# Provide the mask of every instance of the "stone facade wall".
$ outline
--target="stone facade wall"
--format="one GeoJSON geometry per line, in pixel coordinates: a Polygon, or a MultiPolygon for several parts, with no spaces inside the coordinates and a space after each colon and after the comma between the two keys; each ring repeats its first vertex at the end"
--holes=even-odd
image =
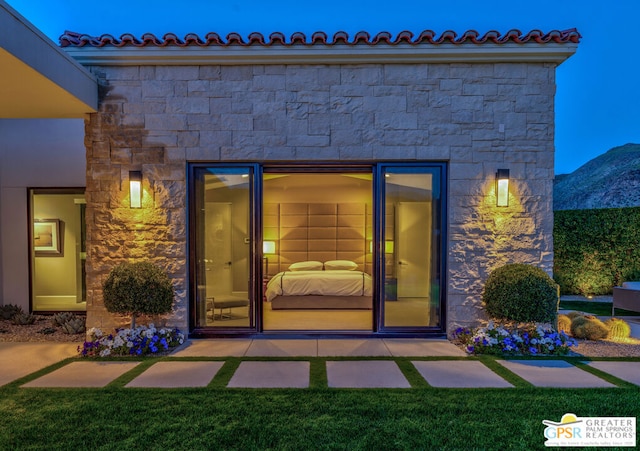
{"type": "Polygon", "coordinates": [[[107,328],[125,320],[110,315],[103,308],[101,285],[109,270],[120,261],[149,258],[168,269],[177,289],[176,308],[168,323],[184,328],[188,327],[186,196],[186,163],[200,161],[357,161],[420,160],[449,162],[448,235],[448,330],[482,319],[480,300],[483,284],[491,269],[507,262],[533,263],[551,273],[552,261],[553,100],[555,91],[555,65],[542,63],[449,64],[285,65],[225,66],[154,66],[92,67],[102,86],[99,112],[91,115],[86,124],[87,170],[88,326],[107,328]],[[142,210],[128,209],[128,171],[142,169],[145,191],[142,210]],[[511,169],[510,207],[495,208],[495,169],[511,169]]]}

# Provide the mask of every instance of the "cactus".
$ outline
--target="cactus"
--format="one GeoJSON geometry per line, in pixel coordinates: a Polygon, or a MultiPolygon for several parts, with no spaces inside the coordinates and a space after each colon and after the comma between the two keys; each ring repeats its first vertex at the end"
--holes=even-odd
{"type": "Polygon", "coordinates": [[[608,327],[600,320],[592,316],[578,316],[573,319],[571,323],[571,333],[574,338],[578,338],[590,340],[598,340],[606,338],[609,332],[608,327]]]}
{"type": "Polygon", "coordinates": [[[579,316],[583,316],[583,314],[579,312],[575,311],[572,311],[566,314],[566,316],[571,320],[579,316]]]}
{"type": "Polygon", "coordinates": [[[86,329],[85,328],[85,320],[80,317],[74,317],[63,324],[62,327],[63,331],[68,334],[77,334],[84,333],[86,329]]]}
{"type": "Polygon", "coordinates": [[[557,329],[558,331],[562,331],[566,333],[570,333],[571,327],[571,318],[568,316],[563,314],[559,314],[558,317],[558,324],[557,329]]]}
{"type": "Polygon", "coordinates": [[[630,338],[631,330],[630,326],[626,321],[616,318],[612,318],[604,322],[609,329],[609,333],[607,338],[614,341],[624,341],[630,338]]]}
{"type": "Polygon", "coordinates": [[[60,312],[62,313],[58,313],[54,314],[52,319],[53,321],[53,325],[56,326],[62,326],[67,322],[72,319],[76,317],[75,316],[74,314],[70,312],[60,312]]]}
{"type": "Polygon", "coordinates": [[[30,325],[35,323],[36,317],[32,314],[18,313],[13,316],[12,319],[13,324],[18,325],[30,325]]]}
{"type": "Polygon", "coordinates": [[[12,304],[8,304],[1,307],[0,308],[0,315],[2,319],[6,320],[10,320],[17,314],[22,314],[23,312],[22,308],[18,306],[12,304]]]}

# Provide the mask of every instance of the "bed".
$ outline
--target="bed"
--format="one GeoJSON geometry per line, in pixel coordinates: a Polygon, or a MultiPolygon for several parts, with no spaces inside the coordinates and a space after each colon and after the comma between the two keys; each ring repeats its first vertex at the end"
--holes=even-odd
{"type": "Polygon", "coordinates": [[[272,310],[285,309],[372,309],[372,277],[364,272],[352,270],[313,270],[303,271],[284,271],[277,274],[268,282],[265,293],[266,300],[271,303],[272,310]]]}

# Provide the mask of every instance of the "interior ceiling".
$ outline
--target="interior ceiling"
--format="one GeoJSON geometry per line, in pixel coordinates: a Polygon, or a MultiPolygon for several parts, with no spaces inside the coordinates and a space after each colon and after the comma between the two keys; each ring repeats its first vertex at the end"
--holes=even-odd
{"type": "Polygon", "coordinates": [[[74,96],[4,49],[0,47],[0,118],[83,118],[85,113],[93,110],[74,96]]]}

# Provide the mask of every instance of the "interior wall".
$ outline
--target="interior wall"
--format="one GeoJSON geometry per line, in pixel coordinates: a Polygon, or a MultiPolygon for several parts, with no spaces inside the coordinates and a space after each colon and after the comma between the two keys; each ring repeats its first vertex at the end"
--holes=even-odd
{"type": "MultiPolygon", "coordinates": [[[[313,249],[301,248],[300,240],[283,230],[295,231],[291,225],[281,224],[282,218],[290,217],[281,209],[302,205],[313,206],[317,209],[324,205],[337,207],[334,215],[338,215],[338,203],[344,207],[348,205],[361,207],[360,219],[364,224],[363,229],[356,234],[359,241],[357,248],[363,247],[357,252],[352,252],[354,243],[346,244],[347,236],[341,236],[345,246],[352,246],[341,252],[333,252],[333,257],[323,259],[348,259],[356,261],[362,270],[368,273],[372,273],[372,255],[369,251],[369,243],[373,236],[372,195],[372,173],[286,174],[268,174],[264,175],[263,234],[264,241],[274,241],[276,245],[276,255],[267,255],[270,275],[286,270],[294,260],[324,260],[318,256],[330,253],[331,249],[313,249]]],[[[307,238],[317,244],[328,236],[307,220],[305,227],[309,227],[307,234],[316,233],[307,238]]],[[[355,233],[355,228],[343,224],[340,228],[331,227],[338,238],[338,231],[355,233]]],[[[325,232],[331,234],[328,226],[325,232]]],[[[343,215],[351,212],[342,212],[343,215]]]]}
{"type": "Polygon", "coordinates": [[[84,187],[86,178],[86,158],[84,144],[84,121],[80,119],[1,119],[0,125],[0,304],[16,304],[22,307],[25,311],[29,310],[29,267],[28,216],[27,191],[28,187],[84,187]]]}

